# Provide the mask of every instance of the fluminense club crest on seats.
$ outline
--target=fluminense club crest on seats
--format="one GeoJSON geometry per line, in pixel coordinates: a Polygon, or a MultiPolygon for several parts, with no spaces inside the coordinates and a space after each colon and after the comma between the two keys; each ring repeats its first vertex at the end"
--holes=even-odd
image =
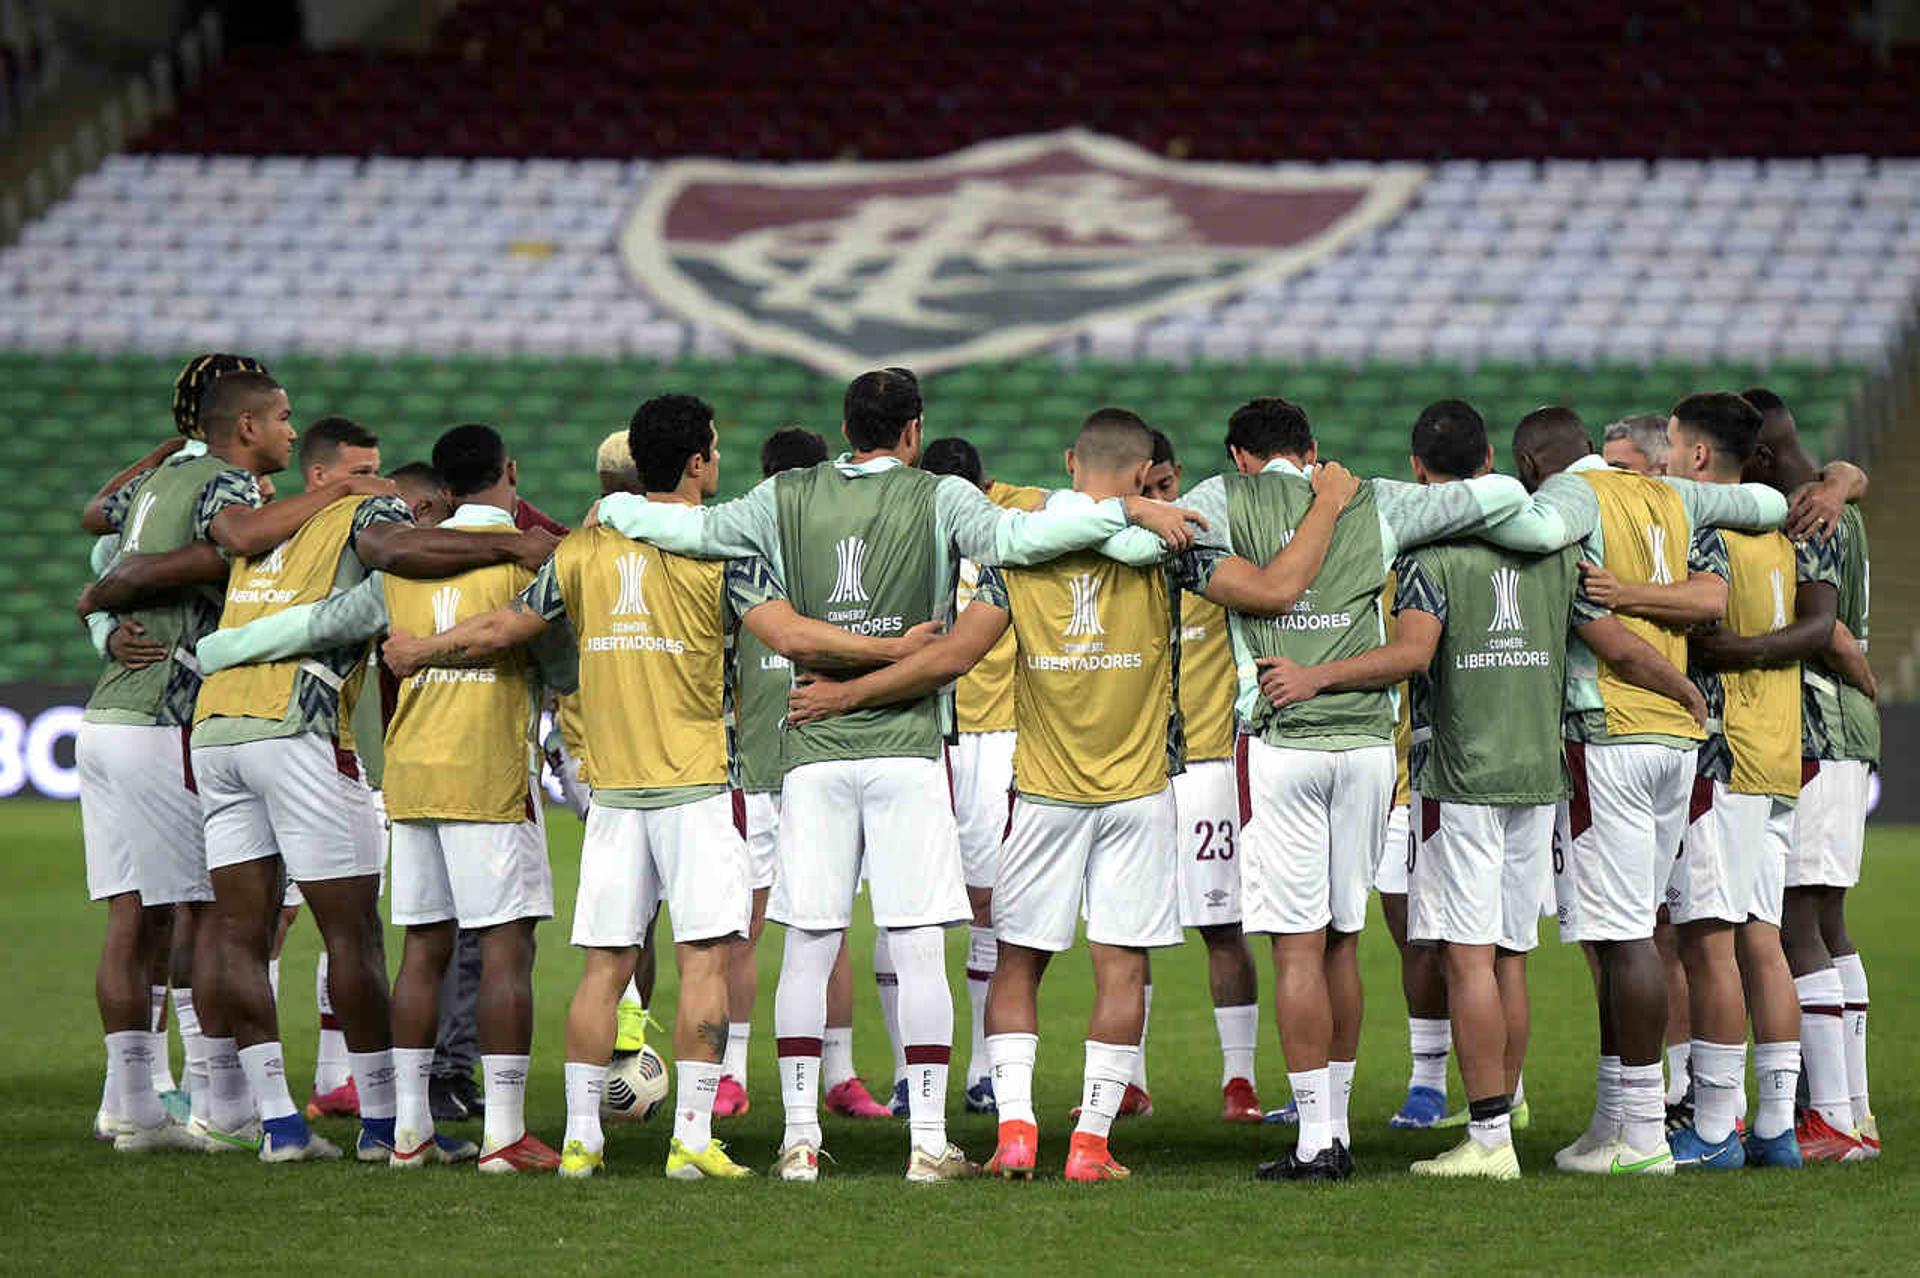
{"type": "Polygon", "coordinates": [[[1174,162],[1112,138],[1073,130],[986,143],[932,161],[785,165],[705,160],[672,161],[656,169],[623,234],[623,257],[647,292],[690,320],[715,325],[752,347],[791,356],[837,376],[892,363],[929,371],[982,359],[1015,357],[1104,322],[1147,320],[1292,274],[1399,212],[1425,175],[1419,166],[1284,168],[1174,162]]]}

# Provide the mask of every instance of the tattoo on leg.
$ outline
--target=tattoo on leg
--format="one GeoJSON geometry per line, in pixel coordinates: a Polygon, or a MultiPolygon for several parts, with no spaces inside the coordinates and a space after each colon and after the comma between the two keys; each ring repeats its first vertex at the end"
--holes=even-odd
{"type": "Polygon", "coordinates": [[[697,1028],[697,1035],[716,1057],[723,1056],[728,1042],[729,1026],[724,1022],[701,1021],[697,1028]]]}

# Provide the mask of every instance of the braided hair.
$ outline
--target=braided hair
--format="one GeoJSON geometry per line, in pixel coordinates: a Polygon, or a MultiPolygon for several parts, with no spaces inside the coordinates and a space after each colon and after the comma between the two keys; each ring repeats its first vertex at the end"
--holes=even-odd
{"type": "Polygon", "coordinates": [[[172,399],[172,413],[178,432],[191,439],[199,439],[204,436],[199,421],[201,404],[207,389],[220,377],[230,372],[245,371],[265,374],[267,370],[263,362],[251,357],[224,353],[210,353],[196,356],[188,362],[174,384],[172,399]]]}

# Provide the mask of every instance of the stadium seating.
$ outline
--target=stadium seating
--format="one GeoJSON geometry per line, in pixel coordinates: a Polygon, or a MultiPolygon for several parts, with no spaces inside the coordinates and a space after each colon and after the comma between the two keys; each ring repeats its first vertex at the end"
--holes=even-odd
{"type": "Polygon", "coordinates": [[[1569,7],[1496,0],[1465,7],[1403,1],[1341,6],[1302,0],[1225,7],[1130,0],[1039,6],[1004,0],[962,5],[832,5],[814,11],[725,0],[694,6],[567,0],[470,0],[451,13],[425,53],[254,51],[234,55],[143,142],[147,150],[275,154],[611,157],[695,154],[790,158],[927,156],[983,139],[1081,123],[1159,151],[1232,160],[1385,158],[1912,154],[1920,135],[1920,59],[1908,48],[1880,58],[1848,32],[1851,5],[1780,0],[1702,0],[1682,6],[1609,0],[1569,7]]]}
{"type": "MultiPolygon", "coordinates": [[[[1547,400],[1573,403],[1593,424],[1667,404],[1699,386],[1741,386],[1763,376],[1796,406],[1803,422],[1817,432],[1839,424],[1863,373],[1850,365],[1776,363],[1763,371],[1753,365],[1484,363],[1472,369],[1446,362],[1369,362],[1358,377],[1345,363],[1197,360],[1183,365],[1089,358],[1066,364],[1044,356],[1018,363],[969,367],[930,379],[929,434],[962,433],[975,440],[993,473],[1016,482],[1060,483],[1062,438],[1089,408],[1106,402],[1130,405],[1173,435],[1192,479],[1219,470],[1225,416],[1256,393],[1283,393],[1307,405],[1326,452],[1369,474],[1405,476],[1406,432],[1422,405],[1444,396],[1466,394],[1483,408],[1498,440],[1520,415],[1547,400]]],[[[575,520],[594,495],[592,451],[603,434],[624,424],[640,397],[663,390],[693,390],[713,401],[721,419],[724,492],[740,492],[757,477],[757,443],[768,431],[796,421],[831,435],[838,420],[840,383],[769,358],[647,360],[305,355],[274,359],[273,370],[290,387],[298,420],[342,411],[380,432],[387,465],[423,457],[446,425],[479,418],[499,425],[521,458],[524,494],[562,519],[575,520]]],[[[0,561],[37,567],[0,600],[0,680],[90,680],[97,666],[70,608],[86,573],[85,547],[76,530],[80,506],[105,477],[172,432],[165,404],[182,356],[0,353],[0,428],[13,474],[33,477],[17,487],[18,513],[0,529],[0,561]]]]}

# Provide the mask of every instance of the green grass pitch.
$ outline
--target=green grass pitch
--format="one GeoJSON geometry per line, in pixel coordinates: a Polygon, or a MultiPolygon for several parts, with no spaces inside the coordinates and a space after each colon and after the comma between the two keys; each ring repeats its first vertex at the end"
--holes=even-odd
{"type": "MultiPolygon", "coordinates": [[[[610,1174],[587,1184],[480,1177],[467,1167],[402,1176],[353,1163],[267,1168],[242,1159],[183,1155],[122,1159],[87,1136],[101,1086],[102,1054],[91,988],[101,912],[85,903],[77,808],[15,801],[4,806],[9,885],[0,900],[7,984],[0,996],[0,1093],[9,1130],[0,1150],[0,1201],[7,1227],[0,1268],[13,1271],[591,1272],[891,1271],[924,1274],[1025,1272],[1463,1272],[1679,1270],[1704,1261],[1720,1272],[1912,1272],[1917,1262],[1915,1130],[1907,1124],[1920,1065],[1920,952],[1911,935],[1910,902],[1920,897],[1920,831],[1875,828],[1852,924],[1872,979],[1872,1084],[1888,1154],[1871,1165],[1611,1182],[1554,1174],[1550,1155],[1583,1126],[1591,1101],[1592,1008],[1578,956],[1550,942],[1534,961],[1535,1030],[1527,1074],[1535,1126],[1518,1137],[1527,1179],[1513,1186],[1413,1182],[1405,1164],[1451,1143],[1452,1134],[1390,1132],[1384,1123],[1404,1090],[1408,1047],[1392,947],[1376,919],[1362,946],[1370,1005],[1352,1107],[1359,1178],[1342,1186],[1267,1185],[1248,1178],[1254,1163],[1278,1150],[1290,1129],[1229,1126],[1218,1120],[1218,1054],[1198,943],[1159,954],[1148,1061],[1156,1115],[1116,1126],[1114,1150],[1136,1173],[1128,1183],[1073,1187],[1058,1180],[1078,1087],[1090,978],[1083,953],[1063,957],[1044,988],[1038,1098],[1045,1178],[1032,1184],[904,1185],[904,1125],[826,1121],[830,1165],[818,1186],[675,1184],[661,1176],[669,1123],[610,1127],[610,1174]]],[[[561,1027],[579,963],[560,921],[542,929],[530,1125],[556,1145],[563,1125],[561,1027]]],[[[781,1132],[772,1061],[771,1004],[780,933],[769,930],[751,1061],[752,1114],[718,1128],[740,1160],[765,1170],[781,1132]]],[[[287,945],[282,1024],[296,1097],[303,1100],[314,1054],[313,927],[304,916],[287,945]]],[[[872,990],[865,926],[856,940],[856,1058],[878,1093],[890,1074],[889,1053],[872,990]]],[[[561,920],[570,919],[580,825],[556,812],[551,837],[561,920]]],[[[1264,1020],[1258,1067],[1265,1102],[1285,1100],[1284,1072],[1270,1020],[1264,1020]]],[[[992,1119],[962,1115],[954,1087],[952,1135],[977,1159],[992,1152],[992,1119]]],[[[949,943],[960,1047],[965,1056],[964,943],[949,943]]],[[[668,964],[656,1000],[669,1021],[675,981],[668,964]]],[[[350,1140],[349,1124],[328,1122],[330,1136],[350,1140]]],[[[1271,975],[1261,955],[1263,1003],[1271,975]]]]}

